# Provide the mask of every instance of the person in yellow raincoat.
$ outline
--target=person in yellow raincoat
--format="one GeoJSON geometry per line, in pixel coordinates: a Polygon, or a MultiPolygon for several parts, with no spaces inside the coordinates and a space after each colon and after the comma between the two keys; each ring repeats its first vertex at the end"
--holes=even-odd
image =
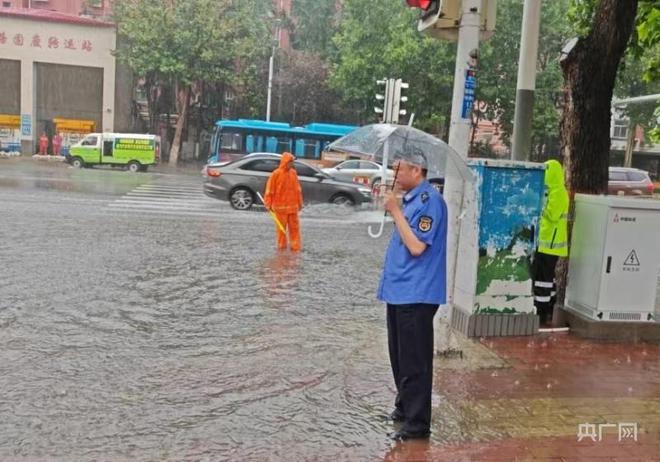
{"type": "MultiPolygon", "coordinates": [[[[291,153],[285,152],[282,156],[279,166],[271,175],[267,182],[264,197],[264,206],[274,212],[278,220],[288,232],[290,250],[295,251],[301,251],[301,239],[298,213],[303,207],[302,189],[293,165],[295,158],[291,153]]],[[[276,225],[277,249],[287,249],[287,235],[276,225]]]]}
{"type": "Polygon", "coordinates": [[[540,319],[541,328],[552,327],[553,317],[553,310],[556,300],[555,269],[559,258],[568,256],[568,242],[567,223],[569,208],[569,196],[565,186],[563,168],[557,160],[550,160],[545,162],[546,168],[544,181],[547,193],[547,199],[541,215],[537,249],[534,258],[532,270],[534,302],[540,319]]]}

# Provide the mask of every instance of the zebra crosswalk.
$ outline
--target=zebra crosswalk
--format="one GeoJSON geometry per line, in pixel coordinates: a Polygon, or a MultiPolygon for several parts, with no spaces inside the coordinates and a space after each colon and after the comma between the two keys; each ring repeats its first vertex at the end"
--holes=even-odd
{"type": "Polygon", "coordinates": [[[142,184],[107,205],[111,209],[117,211],[137,212],[147,214],[210,216],[216,216],[221,205],[219,200],[208,197],[203,193],[201,184],[189,182],[156,182],[142,184]]]}

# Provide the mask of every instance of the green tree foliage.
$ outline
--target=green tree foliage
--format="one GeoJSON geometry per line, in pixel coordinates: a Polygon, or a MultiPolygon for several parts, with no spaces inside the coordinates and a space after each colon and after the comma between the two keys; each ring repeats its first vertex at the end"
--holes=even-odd
{"type": "Polygon", "coordinates": [[[355,113],[347,106],[342,104],[337,92],[330,88],[328,82],[328,65],[318,53],[292,50],[288,52],[280,52],[279,69],[276,84],[283,98],[278,95],[277,114],[278,118],[296,125],[302,125],[315,121],[349,123],[356,119],[355,113]]]}
{"type": "MultiPolygon", "coordinates": [[[[344,5],[339,31],[335,37],[336,53],[333,57],[331,83],[349,102],[360,105],[365,120],[373,120],[374,95],[377,90],[374,80],[384,77],[401,77],[410,83],[408,108],[416,113],[417,125],[437,133],[449,120],[455,61],[455,44],[425,36],[416,30],[417,11],[407,8],[397,0],[374,2],[366,0],[347,0],[344,5]]],[[[481,55],[477,80],[477,99],[486,105],[483,117],[498,121],[504,140],[511,136],[514,113],[522,15],[522,2],[518,0],[499,0],[497,26],[494,36],[481,44],[481,55]]],[[[558,64],[559,53],[563,44],[570,35],[570,27],[564,19],[569,0],[558,0],[543,3],[533,132],[534,157],[546,157],[557,152],[557,128],[559,120],[558,99],[562,84],[561,71],[558,64]]]]}
{"type": "MultiPolygon", "coordinates": [[[[631,38],[628,50],[619,70],[615,92],[616,98],[622,98],[660,93],[660,0],[639,0],[635,29],[631,38]]],[[[658,127],[658,117],[660,113],[660,106],[652,103],[631,105],[620,111],[619,115],[628,117],[632,126],[639,125],[648,130],[647,135],[650,142],[660,143],[660,127],[658,127]]],[[[594,17],[595,10],[600,0],[571,0],[568,17],[573,27],[574,33],[581,36],[586,36],[590,31],[594,17]]]]}
{"type": "Polygon", "coordinates": [[[643,79],[647,82],[656,82],[660,81],[660,1],[656,0],[649,0],[640,2],[633,53],[641,59],[644,68],[643,79]]]}
{"type": "Polygon", "coordinates": [[[337,25],[338,14],[336,10],[336,0],[294,0],[292,7],[293,26],[292,35],[292,44],[295,49],[327,56],[332,48],[332,37],[336,31],[337,25]]]}
{"type": "Polygon", "coordinates": [[[454,70],[455,45],[421,35],[416,29],[416,12],[408,8],[399,0],[383,0],[376,2],[369,0],[345,0],[338,31],[333,40],[336,50],[332,58],[331,85],[341,93],[345,102],[358,108],[362,121],[375,121],[377,117],[373,110],[376,104],[375,95],[378,89],[376,80],[384,78],[401,78],[410,84],[410,89],[406,91],[409,99],[405,106],[416,113],[416,125],[438,134],[449,119],[454,70]]]}
{"type": "MultiPolygon", "coordinates": [[[[508,142],[512,133],[515,104],[523,4],[518,0],[499,0],[496,31],[491,39],[482,43],[477,95],[480,101],[487,103],[486,118],[498,121],[504,140],[508,142]]],[[[569,34],[569,26],[565,20],[565,13],[569,0],[557,0],[550,2],[544,2],[541,11],[541,21],[538,51],[536,84],[532,138],[532,159],[540,160],[557,154],[557,128],[559,120],[558,100],[562,85],[562,77],[558,62],[559,53],[569,34]]]]}
{"type": "Polygon", "coordinates": [[[173,149],[175,162],[187,110],[190,88],[192,82],[227,82],[236,86],[244,92],[248,100],[254,97],[251,91],[270,50],[265,44],[269,43],[268,22],[263,20],[270,9],[270,2],[266,0],[242,0],[238,2],[227,0],[117,0],[113,6],[121,45],[116,51],[118,59],[124,62],[138,75],[156,75],[170,82],[174,82],[179,90],[178,97],[180,121],[177,125],[173,149]]]}
{"type": "MultiPolygon", "coordinates": [[[[647,82],[652,82],[660,79],[660,0],[639,0],[635,29],[631,41],[628,53],[642,62],[642,79],[647,82]]],[[[595,12],[600,0],[572,0],[567,15],[576,35],[583,36],[588,35],[593,23],[595,12]]]]}

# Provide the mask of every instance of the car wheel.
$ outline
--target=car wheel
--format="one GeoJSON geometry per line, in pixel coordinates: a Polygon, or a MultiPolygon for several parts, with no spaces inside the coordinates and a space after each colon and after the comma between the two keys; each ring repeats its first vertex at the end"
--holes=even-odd
{"type": "Polygon", "coordinates": [[[331,198],[330,202],[335,205],[348,206],[353,206],[355,205],[355,201],[349,196],[345,194],[337,194],[331,198]]]}
{"type": "Polygon", "coordinates": [[[230,205],[236,210],[249,210],[254,203],[254,195],[248,188],[240,187],[233,190],[230,194],[230,205]]]}
{"type": "Polygon", "coordinates": [[[127,168],[129,172],[135,173],[139,172],[142,168],[141,164],[139,162],[135,161],[131,161],[127,164],[127,168]]]}
{"type": "Polygon", "coordinates": [[[79,157],[74,157],[71,163],[73,167],[78,168],[83,168],[85,165],[83,160],[79,157]]]}

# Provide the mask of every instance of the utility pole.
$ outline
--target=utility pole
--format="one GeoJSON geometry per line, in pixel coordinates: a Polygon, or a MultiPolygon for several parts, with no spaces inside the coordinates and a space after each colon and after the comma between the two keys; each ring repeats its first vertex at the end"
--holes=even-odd
{"type": "Polygon", "coordinates": [[[536,70],[537,59],[541,8],[541,0],[525,0],[524,4],[522,26],[517,85],[511,157],[514,160],[528,160],[531,147],[531,136],[533,116],[536,70]]]}
{"type": "MultiPolygon", "coordinates": [[[[461,20],[458,33],[458,41],[452,103],[452,109],[448,144],[463,158],[467,160],[469,145],[469,132],[471,128],[471,112],[474,99],[474,92],[476,69],[478,62],[478,56],[481,8],[482,4],[481,0],[463,0],[461,20]]],[[[453,294],[460,228],[459,213],[462,207],[463,192],[464,186],[460,178],[448,174],[445,179],[443,194],[448,206],[448,223],[449,229],[447,247],[447,285],[449,298],[448,303],[453,299],[453,294]]]]}
{"type": "MultiPolygon", "coordinates": [[[[479,40],[488,38],[494,33],[496,18],[496,0],[406,0],[408,6],[422,9],[422,13],[418,22],[418,30],[438,38],[448,40],[458,40],[449,135],[449,145],[464,159],[468,159],[469,135],[472,123],[471,115],[475,97],[477,68],[479,55],[479,40]]],[[[461,222],[459,214],[463,207],[464,189],[467,185],[456,175],[449,174],[445,176],[443,195],[448,205],[447,277],[448,303],[452,303],[454,295],[454,284],[461,222]]]]}
{"type": "Polygon", "coordinates": [[[271,55],[269,59],[269,72],[268,81],[267,100],[266,121],[270,121],[271,117],[271,109],[272,89],[274,69],[274,59],[276,50],[280,45],[280,19],[275,19],[275,38],[272,43],[272,48],[271,55]]]}

